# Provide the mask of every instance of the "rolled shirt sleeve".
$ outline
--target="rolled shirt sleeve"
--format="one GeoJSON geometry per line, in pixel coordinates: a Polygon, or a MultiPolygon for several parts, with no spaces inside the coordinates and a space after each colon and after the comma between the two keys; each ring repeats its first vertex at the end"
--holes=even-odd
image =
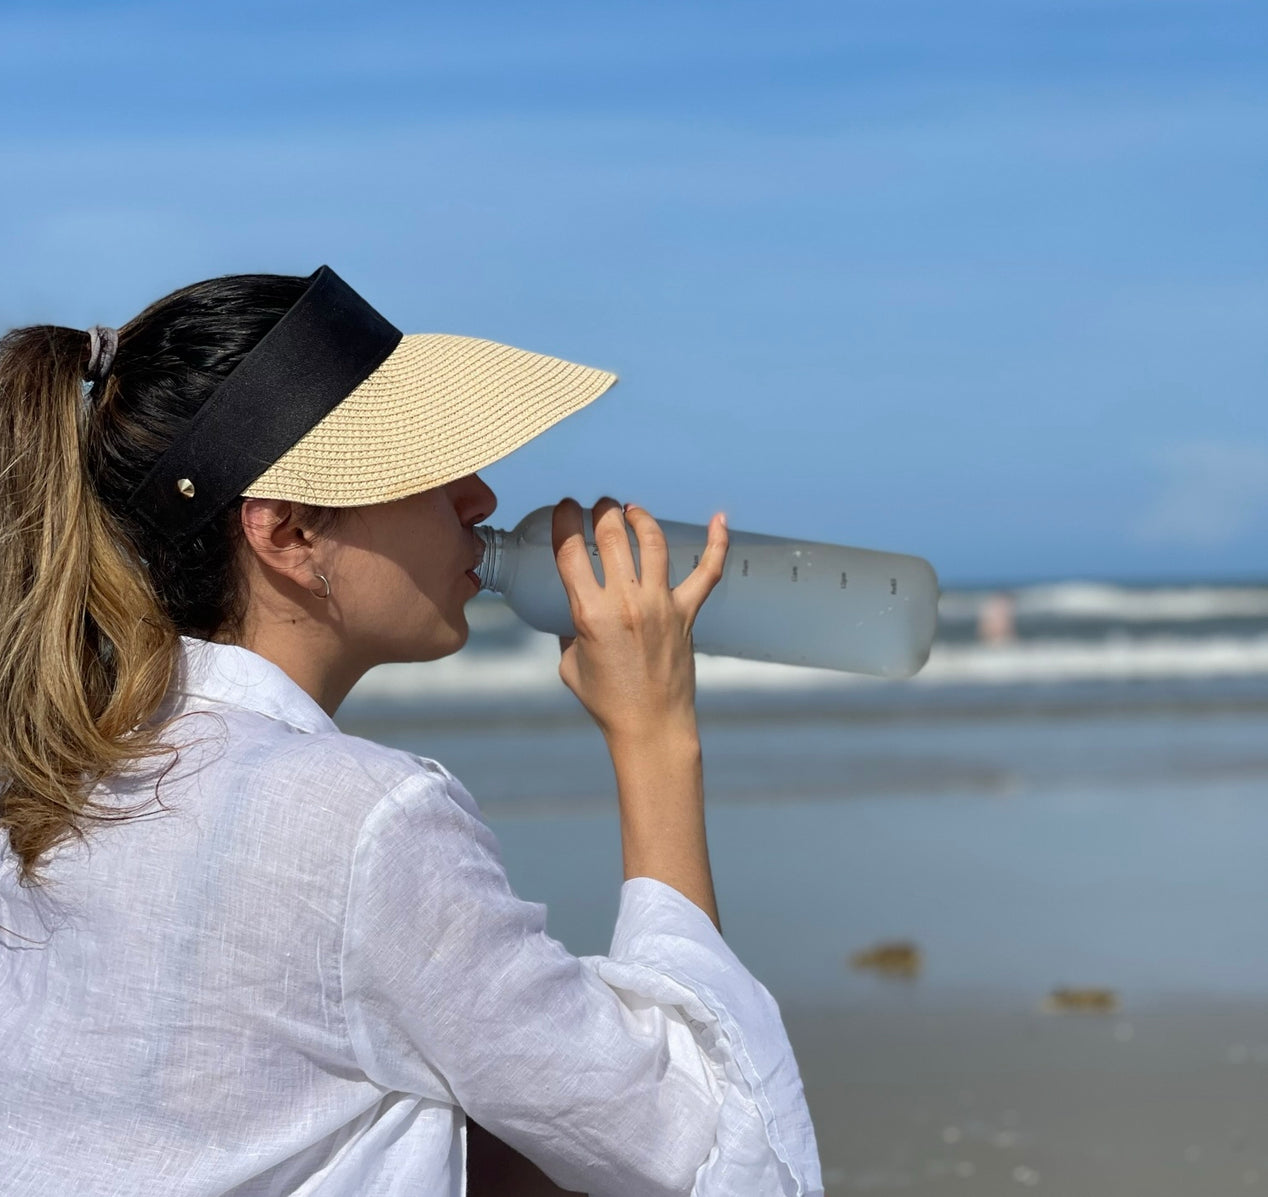
{"type": "Polygon", "coordinates": [[[545,933],[545,907],[518,899],[509,886],[494,837],[461,784],[432,761],[376,804],[361,829],[349,885],[342,960],[344,1009],[357,1060],[370,1079],[386,1088],[455,1103],[566,1188],[605,1197],[814,1195],[822,1192],[817,1155],[798,1072],[773,999],[732,954],[705,914],[678,892],[647,877],[626,882],[609,957],[575,958],[545,933]]]}

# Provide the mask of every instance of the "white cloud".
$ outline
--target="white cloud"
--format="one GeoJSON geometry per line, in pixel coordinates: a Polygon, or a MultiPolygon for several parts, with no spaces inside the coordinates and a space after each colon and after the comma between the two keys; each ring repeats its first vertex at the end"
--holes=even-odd
{"type": "Polygon", "coordinates": [[[1163,483],[1153,502],[1140,519],[1135,530],[1141,541],[1195,548],[1226,546],[1263,525],[1268,509],[1268,445],[1219,441],[1201,441],[1167,447],[1157,455],[1163,483]]]}

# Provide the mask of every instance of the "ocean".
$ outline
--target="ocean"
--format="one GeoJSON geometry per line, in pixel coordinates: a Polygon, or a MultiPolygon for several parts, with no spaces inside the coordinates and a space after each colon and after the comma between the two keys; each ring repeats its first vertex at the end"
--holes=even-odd
{"type": "MultiPolygon", "coordinates": [[[[991,590],[949,590],[940,599],[938,636],[929,662],[917,677],[906,682],[878,681],[857,675],[700,655],[697,662],[701,706],[799,703],[809,693],[867,708],[893,709],[940,704],[936,693],[962,685],[984,700],[1010,686],[1051,687],[1069,683],[1220,682],[1268,677],[1268,584],[1130,586],[1076,581],[991,590]]],[[[468,606],[472,632],[469,646],[452,658],[423,666],[390,666],[374,671],[354,692],[349,702],[356,712],[437,709],[487,709],[530,716],[570,709],[554,677],[555,640],[525,627],[496,597],[481,595],[468,606]]]]}

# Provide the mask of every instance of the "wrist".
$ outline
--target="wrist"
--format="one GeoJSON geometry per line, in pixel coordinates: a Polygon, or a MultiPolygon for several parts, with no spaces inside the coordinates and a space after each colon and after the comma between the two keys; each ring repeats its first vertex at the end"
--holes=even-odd
{"type": "Polygon", "coordinates": [[[614,762],[618,756],[633,755],[636,759],[659,758],[669,755],[688,758],[700,755],[700,739],[694,710],[683,716],[666,716],[636,721],[627,721],[604,731],[604,738],[614,762]]]}
{"type": "Polygon", "coordinates": [[[670,823],[694,824],[703,820],[703,763],[701,745],[695,729],[673,728],[658,734],[629,734],[608,744],[614,769],[623,828],[630,830],[636,828],[653,831],[670,823]]]}

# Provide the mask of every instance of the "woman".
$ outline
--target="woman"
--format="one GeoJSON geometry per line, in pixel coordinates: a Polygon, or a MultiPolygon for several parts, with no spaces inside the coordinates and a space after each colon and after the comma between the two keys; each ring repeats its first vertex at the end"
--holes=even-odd
{"type": "Polygon", "coordinates": [[[543,911],[510,892],[493,838],[467,791],[440,764],[340,734],[330,717],[356,681],[376,663],[440,658],[464,644],[479,552],[473,529],[496,504],[476,472],[599,395],[614,376],[481,340],[401,334],[325,267],[309,278],[234,276],[194,285],[159,301],[122,329],[20,328],[0,343],[0,703],[0,826],[0,1170],[7,1195],[456,1194],[485,1178],[497,1192],[574,1191],[602,1194],[795,1194],[819,1192],[818,1161],[798,1075],[775,1005],[720,940],[706,849],[690,626],[723,567],[726,525],[715,516],[698,570],[671,590],[659,528],[646,512],[604,500],[593,511],[606,585],[596,582],[575,502],[556,508],[554,545],[578,634],[562,646],[561,674],[605,735],[616,771],[626,878],[610,956],[577,960],[545,935],[543,911]],[[641,577],[630,554],[626,522],[640,540],[641,577]]]}

